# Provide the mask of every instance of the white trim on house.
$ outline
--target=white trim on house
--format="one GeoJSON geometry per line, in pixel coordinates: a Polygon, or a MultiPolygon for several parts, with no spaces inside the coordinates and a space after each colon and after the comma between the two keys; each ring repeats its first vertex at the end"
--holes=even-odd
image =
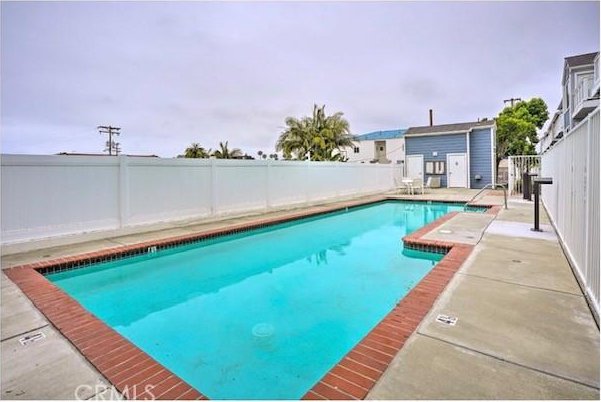
{"type": "Polygon", "coordinates": [[[442,135],[463,134],[467,132],[472,131],[478,129],[486,129],[495,127],[495,124],[491,125],[483,126],[474,126],[467,130],[452,131],[436,132],[423,133],[413,134],[405,134],[404,138],[411,137],[418,137],[425,136],[442,135]]]}
{"type": "Polygon", "coordinates": [[[456,131],[436,132],[423,133],[413,134],[406,134],[405,138],[406,137],[419,137],[424,136],[443,135],[462,134],[466,134],[466,130],[462,130],[460,131],[456,131]]]}
{"type": "Polygon", "coordinates": [[[493,189],[496,185],[497,172],[495,171],[496,165],[496,125],[494,125],[491,130],[491,169],[492,183],[493,189]]]}
{"type": "Polygon", "coordinates": [[[446,173],[447,183],[446,187],[449,188],[470,188],[469,185],[469,170],[467,170],[468,166],[467,165],[467,153],[447,153],[446,156],[446,162],[447,168],[446,173]],[[465,175],[465,182],[466,182],[464,187],[450,187],[450,180],[449,175],[450,169],[449,156],[464,156],[466,159],[465,170],[466,168],[465,175]]]}
{"type": "Polygon", "coordinates": [[[470,159],[470,133],[473,129],[472,127],[466,134],[466,159],[467,179],[467,188],[471,188],[471,180],[470,159]]]}

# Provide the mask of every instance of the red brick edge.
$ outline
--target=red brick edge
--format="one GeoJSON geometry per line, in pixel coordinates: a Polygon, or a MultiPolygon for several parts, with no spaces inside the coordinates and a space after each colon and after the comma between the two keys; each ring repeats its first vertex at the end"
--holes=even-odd
{"type": "MultiPolygon", "coordinates": [[[[471,253],[473,246],[448,242],[423,239],[421,237],[454,217],[459,212],[451,212],[403,238],[404,245],[419,249],[449,250],[445,256],[366,336],[315,385],[304,395],[303,399],[342,400],[364,399],[385,371],[392,360],[428,313],[436,300],[445,288],[459,268],[471,253]]],[[[501,207],[492,206],[486,213],[497,214],[501,207]]]]}
{"type": "Polygon", "coordinates": [[[128,399],[208,399],[104,323],[86,310],[78,303],[33,268],[25,266],[3,270],[7,275],[29,298],[33,303],[66,338],[79,350],[82,355],[128,399]]]}
{"type": "MultiPolygon", "coordinates": [[[[104,261],[108,258],[139,254],[154,246],[167,247],[290,221],[336,211],[351,207],[361,206],[388,200],[386,196],[346,203],[340,206],[322,208],[309,212],[291,214],[278,218],[264,219],[225,228],[102,250],[95,252],[7,268],[2,271],[20,288],[36,307],[80,352],[90,363],[128,399],[208,399],[88,311],[75,300],[45,278],[40,272],[68,269],[80,264],[91,264],[104,261]]],[[[305,395],[304,399],[361,399],[365,396],[427,312],[436,298],[469,253],[471,247],[441,242],[435,246],[449,248],[450,252],[435,267],[345,358],[305,395]],[[335,385],[338,380],[341,386],[335,385]],[[427,310],[422,311],[427,304],[427,310]]],[[[454,216],[456,212],[446,215],[404,238],[406,242],[415,238],[416,244],[426,245],[418,238],[454,216]]]]}

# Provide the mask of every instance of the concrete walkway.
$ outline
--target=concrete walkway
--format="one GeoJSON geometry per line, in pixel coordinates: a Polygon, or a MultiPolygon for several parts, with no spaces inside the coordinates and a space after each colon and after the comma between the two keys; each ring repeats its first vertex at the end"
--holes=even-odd
{"type": "MultiPolygon", "coordinates": [[[[426,317],[369,394],[367,399],[599,399],[599,331],[551,227],[544,224],[542,233],[532,232],[533,203],[515,201],[510,203],[487,228],[480,242],[426,317]],[[455,325],[446,325],[435,321],[440,313],[458,318],[455,325]]],[[[451,241],[467,241],[459,235],[451,241]]],[[[540,222],[548,224],[546,216],[540,222]]]]}
{"type": "Polygon", "coordinates": [[[2,272],[1,277],[2,286],[0,318],[1,322],[1,399],[88,399],[100,395],[104,396],[112,390],[116,398],[120,396],[97,371],[38,311],[24,294],[2,272]],[[24,345],[19,340],[37,334],[42,334],[37,341],[24,345]]]}

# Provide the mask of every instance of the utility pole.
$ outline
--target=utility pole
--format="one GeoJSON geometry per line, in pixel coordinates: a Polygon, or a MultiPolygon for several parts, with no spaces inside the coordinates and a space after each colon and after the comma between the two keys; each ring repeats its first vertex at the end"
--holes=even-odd
{"type": "Polygon", "coordinates": [[[113,141],[113,136],[119,136],[121,127],[105,126],[98,126],[99,134],[104,135],[108,134],[108,141],[106,142],[106,146],[105,151],[109,151],[109,155],[113,155],[112,151],[115,150],[117,154],[120,150],[119,145],[120,144],[113,141]]]}
{"type": "Polygon", "coordinates": [[[521,98],[513,98],[512,96],[512,98],[504,100],[504,104],[507,104],[509,101],[511,105],[511,107],[513,107],[515,102],[520,101],[521,101],[521,98]]]}

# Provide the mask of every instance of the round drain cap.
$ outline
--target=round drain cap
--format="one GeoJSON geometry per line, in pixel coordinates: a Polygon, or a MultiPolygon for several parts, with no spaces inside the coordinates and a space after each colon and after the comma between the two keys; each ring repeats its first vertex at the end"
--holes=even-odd
{"type": "Polygon", "coordinates": [[[252,329],[252,334],[256,337],[263,338],[271,336],[274,332],[274,326],[268,323],[260,323],[255,325],[252,329]]]}

